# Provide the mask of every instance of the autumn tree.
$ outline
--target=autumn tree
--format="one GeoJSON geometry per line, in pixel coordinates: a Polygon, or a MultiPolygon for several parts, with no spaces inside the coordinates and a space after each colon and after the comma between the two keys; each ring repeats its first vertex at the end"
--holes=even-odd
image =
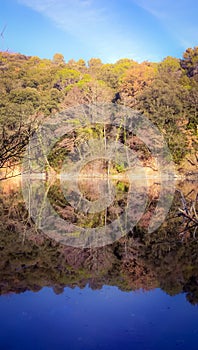
{"type": "Polygon", "coordinates": [[[63,65],[65,63],[64,58],[64,56],[60,53],[55,53],[53,57],[53,63],[57,65],[63,65]]]}
{"type": "Polygon", "coordinates": [[[121,80],[120,87],[120,91],[123,103],[132,108],[137,106],[137,98],[143,91],[143,90],[151,84],[156,74],[156,66],[147,62],[145,62],[141,64],[133,63],[132,67],[126,71],[121,80]]]}

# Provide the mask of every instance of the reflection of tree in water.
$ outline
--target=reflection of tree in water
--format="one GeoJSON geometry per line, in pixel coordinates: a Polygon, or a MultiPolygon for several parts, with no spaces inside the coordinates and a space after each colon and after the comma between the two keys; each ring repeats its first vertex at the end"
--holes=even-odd
{"type": "MultiPolygon", "coordinates": [[[[13,292],[18,293],[28,290],[36,291],[45,286],[53,286],[55,293],[61,293],[65,286],[84,288],[88,283],[92,289],[100,288],[104,285],[114,285],[125,291],[141,289],[148,290],[159,287],[172,296],[182,292],[186,293],[187,299],[192,304],[198,304],[198,241],[191,237],[182,241],[179,235],[181,220],[176,215],[180,201],[180,197],[176,194],[172,209],[167,219],[159,230],[149,235],[144,226],[145,217],[134,230],[114,244],[102,248],[86,249],[80,249],[61,245],[45,237],[41,232],[35,232],[34,224],[30,221],[21,196],[20,191],[13,190],[8,193],[1,193],[0,206],[1,221],[0,258],[0,290],[1,294],[13,292]]],[[[156,200],[156,187],[155,185],[152,199],[152,188],[150,188],[149,204],[156,200]]],[[[150,205],[149,210],[153,210],[154,206],[150,205]]],[[[55,194],[55,187],[50,195],[55,194]]],[[[89,189],[85,186],[85,191],[89,189]]]]}
{"type": "Polygon", "coordinates": [[[76,199],[75,187],[73,190],[71,181],[63,183],[71,202],[74,198],[76,202],[71,205],[65,197],[60,185],[60,181],[56,181],[50,188],[48,194],[48,199],[53,207],[60,216],[68,222],[72,222],[81,227],[97,227],[107,225],[118,218],[122,214],[127,203],[127,195],[129,188],[129,183],[117,181],[114,185],[115,193],[111,193],[112,190],[108,180],[99,179],[95,180],[87,179],[79,179],[78,185],[81,194],[76,199]],[[104,198],[109,194],[110,196],[109,206],[104,204],[104,198]],[[93,203],[96,203],[94,212],[88,211],[93,203]],[[102,209],[100,209],[100,205],[104,205],[102,209]]]}

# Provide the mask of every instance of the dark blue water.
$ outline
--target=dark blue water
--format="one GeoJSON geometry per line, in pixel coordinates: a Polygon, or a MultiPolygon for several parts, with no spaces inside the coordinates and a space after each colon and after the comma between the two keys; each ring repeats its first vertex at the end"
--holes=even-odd
{"type": "Polygon", "coordinates": [[[193,350],[198,348],[198,307],[192,305],[186,301],[185,294],[180,294],[173,297],[169,296],[159,289],[147,292],[122,292],[116,287],[105,286],[100,290],[93,290],[88,287],[81,290],[77,287],[73,289],[67,287],[62,294],[56,295],[51,288],[44,288],[38,293],[28,292],[0,297],[0,342],[2,350],[22,350],[73,349],[102,349],[106,350],[129,349],[141,350],[164,349],[188,349],[193,350]]]}

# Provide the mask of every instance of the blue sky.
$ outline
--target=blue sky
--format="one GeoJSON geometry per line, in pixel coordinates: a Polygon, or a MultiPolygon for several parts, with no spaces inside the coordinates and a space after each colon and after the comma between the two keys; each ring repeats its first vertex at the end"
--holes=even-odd
{"type": "Polygon", "coordinates": [[[80,58],[87,60],[92,57],[99,57],[104,62],[114,62],[121,58],[128,57],[140,62],[145,60],[158,61],[169,55],[177,57],[181,57],[186,48],[198,46],[198,0],[192,0],[86,0],[0,0],[0,32],[7,25],[0,42],[0,49],[37,56],[44,58],[52,58],[55,52],[63,53],[66,61],[72,58],[76,60],[80,58]]]}

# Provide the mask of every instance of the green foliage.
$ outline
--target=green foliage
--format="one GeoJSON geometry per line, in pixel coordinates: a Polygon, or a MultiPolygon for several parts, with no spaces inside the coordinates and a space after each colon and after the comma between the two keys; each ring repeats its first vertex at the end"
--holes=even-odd
{"type": "Polygon", "coordinates": [[[31,88],[27,88],[23,89],[14,89],[10,92],[9,97],[9,101],[12,103],[23,104],[27,104],[25,103],[30,102],[31,103],[33,108],[37,108],[39,106],[40,98],[39,94],[35,89],[31,88]]]}
{"type": "Polygon", "coordinates": [[[83,89],[92,79],[91,75],[89,74],[85,74],[81,80],[77,82],[77,85],[78,87],[83,89]]]}
{"type": "Polygon", "coordinates": [[[124,171],[126,169],[125,164],[121,163],[122,164],[117,164],[115,165],[115,169],[120,173],[124,171]]]}
{"type": "Polygon", "coordinates": [[[179,59],[169,56],[165,58],[158,66],[159,71],[163,70],[167,72],[167,73],[181,70],[180,62],[179,59]]]}
{"type": "Polygon", "coordinates": [[[184,52],[183,56],[183,60],[181,60],[181,67],[185,69],[187,74],[189,77],[198,76],[198,46],[193,48],[189,48],[184,52]]]}
{"type": "Polygon", "coordinates": [[[72,84],[76,83],[80,80],[81,76],[80,72],[76,71],[78,70],[67,68],[61,68],[63,69],[59,70],[58,71],[55,78],[54,87],[59,87],[57,88],[61,90],[64,88],[72,84]]]}
{"type": "Polygon", "coordinates": [[[128,58],[123,58],[112,64],[103,64],[100,58],[91,58],[87,64],[82,58],[77,61],[71,60],[65,63],[62,53],[56,53],[52,60],[40,58],[36,56],[28,57],[24,55],[0,52],[0,124],[9,126],[9,130],[18,130],[19,123],[42,116],[44,118],[53,113],[78,104],[89,104],[99,102],[109,103],[113,101],[140,110],[156,124],[165,137],[177,162],[185,156],[186,150],[194,152],[193,146],[196,142],[198,119],[198,47],[186,49],[181,60],[169,56],[159,63],[144,62],[140,64],[128,58]]]}

